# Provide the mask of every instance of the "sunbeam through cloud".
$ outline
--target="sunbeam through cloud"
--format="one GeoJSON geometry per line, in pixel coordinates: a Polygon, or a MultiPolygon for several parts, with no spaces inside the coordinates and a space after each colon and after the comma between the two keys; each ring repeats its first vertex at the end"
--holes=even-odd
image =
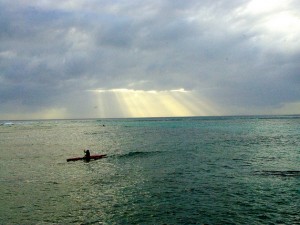
{"type": "Polygon", "coordinates": [[[182,88],[182,89],[157,91],[158,90],[141,90],[127,89],[91,90],[94,94],[95,98],[97,98],[100,106],[99,109],[100,116],[106,118],[116,113],[109,110],[103,110],[109,105],[118,105],[120,112],[119,116],[124,117],[156,117],[179,116],[195,116],[218,115],[217,110],[213,108],[211,103],[201,101],[194,96],[192,91],[187,91],[182,88]],[[105,99],[107,99],[107,95],[111,96],[109,104],[105,99]]]}

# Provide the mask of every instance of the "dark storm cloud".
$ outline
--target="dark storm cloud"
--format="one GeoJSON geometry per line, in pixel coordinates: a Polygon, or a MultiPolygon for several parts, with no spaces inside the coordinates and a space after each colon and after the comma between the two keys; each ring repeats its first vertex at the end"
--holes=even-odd
{"type": "Polygon", "coordinates": [[[291,27],[293,34],[270,27],[266,23],[272,16],[287,13],[299,21],[299,9],[297,1],[287,1],[283,10],[279,7],[259,13],[248,8],[250,1],[230,0],[208,1],[91,1],[87,2],[78,0],[65,2],[55,1],[0,2],[0,102],[5,103],[14,102],[31,107],[66,105],[73,96],[86,96],[85,91],[93,89],[128,88],[150,90],[161,90],[182,88],[193,90],[226,108],[229,104],[239,107],[261,107],[265,105],[276,107],[285,103],[300,101],[299,84],[299,64],[300,46],[297,38],[300,34],[299,28],[291,27]]]}

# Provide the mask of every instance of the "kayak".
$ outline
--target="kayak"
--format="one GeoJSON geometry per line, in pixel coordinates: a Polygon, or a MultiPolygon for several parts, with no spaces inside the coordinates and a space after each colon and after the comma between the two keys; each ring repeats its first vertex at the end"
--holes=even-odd
{"type": "MultiPolygon", "coordinates": [[[[90,158],[90,160],[96,160],[106,157],[106,154],[94,154],[96,155],[91,155],[90,158]]],[[[68,157],[67,162],[72,161],[84,160],[87,158],[83,157],[76,157],[72,158],[69,158],[68,157]]]]}

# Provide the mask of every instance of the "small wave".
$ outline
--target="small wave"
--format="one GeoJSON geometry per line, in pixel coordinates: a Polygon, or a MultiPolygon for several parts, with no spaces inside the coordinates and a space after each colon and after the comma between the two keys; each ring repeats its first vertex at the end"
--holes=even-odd
{"type": "Polygon", "coordinates": [[[300,171],[296,170],[289,170],[285,171],[256,171],[255,174],[260,175],[269,176],[273,176],[290,177],[300,177],[300,171]]]}
{"type": "Polygon", "coordinates": [[[131,152],[123,154],[120,154],[112,156],[113,157],[123,158],[136,157],[145,157],[153,155],[160,153],[162,152],[160,151],[153,151],[149,152],[135,151],[136,152],[131,152]]]}
{"type": "Polygon", "coordinates": [[[98,131],[100,132],[86,132],[83,134],[88,135],[98,135],[104,133],[102,132],[98,131]]]}
{"type": "Polygon", "coordinates": [[[16,125],[12,122],[3,122],[5,123],[1,123],[1,125],[6,126],[11,126],[16,125]]]}

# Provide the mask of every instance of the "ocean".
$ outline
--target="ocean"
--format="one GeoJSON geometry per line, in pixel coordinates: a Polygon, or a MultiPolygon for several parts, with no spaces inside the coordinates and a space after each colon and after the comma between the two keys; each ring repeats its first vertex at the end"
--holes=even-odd
{"type": "Polygon", "coordinates": [[[111,119],[18,121],[0,121],[0,215],[0,224],[300,224],[300,116],[233,116],[229,117],[191,117],[169,118],[111,119]],[[83,156],[83,149],[90,149],[91,154],[107,154],[106,158],[88,162],[83,161],[67,162],[66,158],[83,156]]]}

